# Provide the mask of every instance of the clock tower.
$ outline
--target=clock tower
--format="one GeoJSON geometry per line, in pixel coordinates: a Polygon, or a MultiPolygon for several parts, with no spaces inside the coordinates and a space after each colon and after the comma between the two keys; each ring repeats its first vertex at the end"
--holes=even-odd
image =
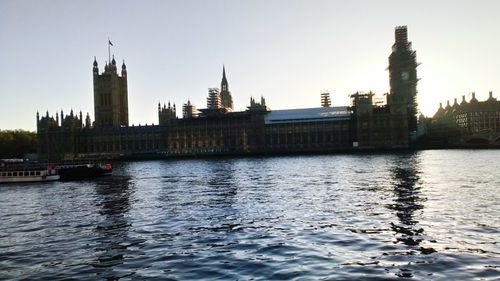
{"type": "Polygon", "coordinates": [[[417,129],[417,113],[418,111],[416,98],[417,96],[417,81],[418,83],[417,72],[416,51],[412,50],[412,44],[408,40],[407,26],[399,26],[395,28],[395,42],[392,47],[392,52],[389,57],[389,67],[388,67],[390,79],[390,92],[388,96],[388,103],[397,113],[407,114],[407,124],[410,135],[415,133],[417,129]]]}

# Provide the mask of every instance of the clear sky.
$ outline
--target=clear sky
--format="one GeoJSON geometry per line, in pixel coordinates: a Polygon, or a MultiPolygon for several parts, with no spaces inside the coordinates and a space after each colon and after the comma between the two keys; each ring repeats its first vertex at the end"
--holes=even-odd
{"type": "Polygon", "coordinates": [[[243,110],[249,103],[250,97],[264,96],[270,109],[318,107],[320,103],[320,91],[330,90],[334,105],[349,105],[348,96],[356,91],[374,91],[380,96],[389,90],[387,64],[394,38],[394,26],[406,25],[419,62],[418,75],[421,80],[418,85],[420,110],[427,116],[433,115],[440,103],[475,92],[479,100],[486,99],[491,89],[495,97],[500,97],[500,1],[387,1],[316,1],[312,0],[184,1],[78,1],[0,0],[0,129],[36,129],[35,116],[37,110],[54,114],[62,109],[89,112],[93,120],[92,61],[96,55],[101,71],[108,57],[107,37],[113,42],[112,52],[119,64],[124,58],[127,65],[129,92],[129,118],[131,124],[157,123],[157,103],[170,101],[180,105],[190,99],[199,108],[205,108],[208,87],[220,87],[222,64],[226,66],[227,77],[236,110],[243,110]]]}

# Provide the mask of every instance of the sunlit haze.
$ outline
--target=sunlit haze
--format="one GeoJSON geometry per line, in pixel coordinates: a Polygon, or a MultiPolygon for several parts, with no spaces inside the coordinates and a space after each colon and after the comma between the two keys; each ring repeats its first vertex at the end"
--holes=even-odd
{"type": "Polygon", "coordinates": [[[500,38],[500,1],[182,1],[4,1],[0,3],[0,96],[0,129],[36,129],[36,110],[44,114],[47,109],[52,114],[62,109],[89,112],[93,120],[92,62],[96,55],[101,72],[108,57],[108,36],[113,44],[111,51],[120,65],[123,59],[127,65],[130,124],[157,123],[157,102],[170,102],[181,105],[189,99],[199,108],[205,108],[208,87],[219,87],[224,63],[236,110],[244,110],[251,97],[264,96],[270,109],[320,107],[320,93],[326,89],[331,92],[333,105],[349,105],[349,95],[357,91],[374,91],[380,97],[389,90],[388,59],[394,39],[394,27],[408,25],[408,37],[417,53],[419,82],[418,87],[419,110],[426,116],[432,116],[440,103],[475,92],[479,100],[486,99],[490,90],[496,98],[500,97],[500,38]]]}

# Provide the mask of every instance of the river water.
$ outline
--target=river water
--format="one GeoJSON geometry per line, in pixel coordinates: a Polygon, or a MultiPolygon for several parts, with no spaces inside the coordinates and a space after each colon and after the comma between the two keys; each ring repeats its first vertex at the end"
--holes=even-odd
{"type": "Polygon", "coordinates": [[[500,150],[431,150],[391,154],[342,155],[204,159],[115,163],[113,176],[90,181],[0,185],[0,279],[19,280],[58,280],[77,279],[86,280],[203,279],[256,280],[325,279],[329,280],[390,279],[408,278],[430,280],[500,279],[500,150]]]}

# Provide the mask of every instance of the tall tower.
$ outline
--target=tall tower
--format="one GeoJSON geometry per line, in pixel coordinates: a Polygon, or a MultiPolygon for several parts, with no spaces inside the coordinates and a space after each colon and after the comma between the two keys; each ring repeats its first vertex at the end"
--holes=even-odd
{"type": "Polygon", "coordinates": [[[121,77],[117,72],[116,62],[113,55],[113,60],[109,63],[106,63],[104,72],[99,75],[98,63],[94,57],[93,70],[94,102],[95,122],[95,127],[113,127],[128,126],[129,122],[128,117],[128,100],[127,77],[127,72],[125,63],[122,64],[121,77]]]}
{"type": "Polygon", "coordinates": [[[390,78],[390,94],[388,98],[388,103],[403,110],[406,109],[406,113],[408,120],[408,129],[409,133],[416,132],[417,128],[417,103],[416,99],[417,95],[417,81],[418,83],[417,72],[416,51],[412,50],[412,44],[408,40],[407,26],[399,26],[395,28],[395,42],[392,47],[392,52],[389,57],[389,67],[388,67],[390,78]]]}
{"type": "Polygon", "coordinates": [[[225,72],[225,67],[223,64],[223,75],[221,83],[221,89],[220,93],[221,103],[222,107],[226,108],[229,112],[233,110],[233,103],[231,93],[228,88],[228,84],[225,72]]]}

